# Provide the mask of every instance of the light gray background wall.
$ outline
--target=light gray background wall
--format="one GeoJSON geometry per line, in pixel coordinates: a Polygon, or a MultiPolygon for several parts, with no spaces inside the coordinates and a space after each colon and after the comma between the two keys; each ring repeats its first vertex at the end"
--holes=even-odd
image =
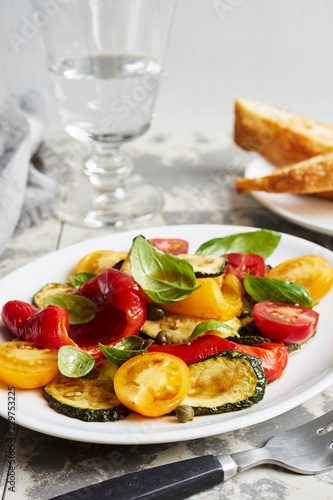
{"type": "MultiPolygon", "coordinates": [[[[178,0],[176,13],[165,70],[165,75],[157,103],[157,117],[153,126],[154,131],[200,131],[204,132],[229,131],[232,127],[234,98],[238,96],[249,97],[284,107],[333,124],[333,0],[178,0]]],[[[49,111],[49,133],[58,132],[61,128],[52,93],[52,86],[44,66],[38,38],[38,30],[29,33],[28,26],[32,19],[28,0],[0,0],[0,85],[14,92],[20,92],[33,87],[40,87],[50,92],[49,111]],[[24,41],[14,36],[24,36],[24,41]]]]}

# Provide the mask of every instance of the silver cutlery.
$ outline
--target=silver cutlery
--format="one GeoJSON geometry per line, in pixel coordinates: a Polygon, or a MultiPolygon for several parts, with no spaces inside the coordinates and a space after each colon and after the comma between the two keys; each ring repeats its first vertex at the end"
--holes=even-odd
{"type": "Polygon", "coordinates": [[[233,477],[238,473],[262,464],[272,464],[302,474],[320,474],[333,468],[333,409],[322,416],[299,427],[281,433],[271,438],[264,447],[235,453],[214,456],[208,455],[168,464],[110,479],[55,497],[51,500],[74,500],[93,499],[97,498],[101,500],[113,498],[117,500],[145,500],[158,499],[163,500],[174,499],[181,500],[199,492],[210,488],[233,477]]]}

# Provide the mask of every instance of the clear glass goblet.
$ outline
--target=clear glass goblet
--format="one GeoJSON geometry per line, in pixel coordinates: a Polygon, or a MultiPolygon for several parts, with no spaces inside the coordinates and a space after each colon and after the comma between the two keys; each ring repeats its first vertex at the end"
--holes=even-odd
{"type": "Polygon", "coordinates": [[[90,181],[88,193],[79,187],[68,193],[67,203],[60,208],[58,214],[61,219],[74,224],[93,227],[113,226],[120,227],[148,220],[162,210],[163,202],[160,191],[154,187],[134,181],[132,174],[133,166],[131,159],[120,150],[121,145],[144,134],[150,126],[164,62],[176,0],[31,0],[35,25],[40,28],[48,68],[52,76],[60,114],[66,131],[70,136],[91,145],[91,152],[82,169],[90,181]]]}

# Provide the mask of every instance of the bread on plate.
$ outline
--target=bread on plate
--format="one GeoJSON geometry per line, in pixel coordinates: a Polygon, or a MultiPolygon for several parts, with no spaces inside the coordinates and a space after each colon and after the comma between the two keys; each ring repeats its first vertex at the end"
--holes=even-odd
{"type": "Polygon", "coordinates": [[[246,150],[257,152],[275,166],[292,164],[333,150],[333,127],[288,111],[281,108],[247,99],[236,99],[235,104],[234,141],[237,145],[246,150]]]}
{"type": "Polygon", "coordinates": [[[307,117],[270,105],[247,99],[236,99],[235,104],[234,141],[240,147],[248,151],[255,151],[270,162],[273,166],[278,167],[271,175],[253,179],[236,179],[236,188],[238,193],[243,193],[251,191],[263,191],[277,193],[313,194],[333,201],[333,126],[325,124],[307,117]]]}
{"type": "Polygon", "coordinates": [[[326,193],[329,187],[333,187],[333,152],[322,155],[319,155],[290,166],[275,169],[272,174],[266,176],[254,178],[236,178],[236,189],[239,194],[252,191],[261,191],[273,193],[294,193],[292,194],[326,193]]]}

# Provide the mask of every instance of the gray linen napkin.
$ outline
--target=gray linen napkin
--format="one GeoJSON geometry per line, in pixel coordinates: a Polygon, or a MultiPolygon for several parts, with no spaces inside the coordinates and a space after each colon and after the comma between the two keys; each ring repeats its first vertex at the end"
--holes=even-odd
{"type": "Polygon", "coordinates": [[[16,229],[39,223],[43,219],[52,215],[57,186],[57,177],[55,164],[58,160],[54,150],[42,142],[46,122],[45,117],[45,102],[43,96],[39,92],[32,90],[17,98],[0,88],[0,256],[16,230],[16,229]]]}

